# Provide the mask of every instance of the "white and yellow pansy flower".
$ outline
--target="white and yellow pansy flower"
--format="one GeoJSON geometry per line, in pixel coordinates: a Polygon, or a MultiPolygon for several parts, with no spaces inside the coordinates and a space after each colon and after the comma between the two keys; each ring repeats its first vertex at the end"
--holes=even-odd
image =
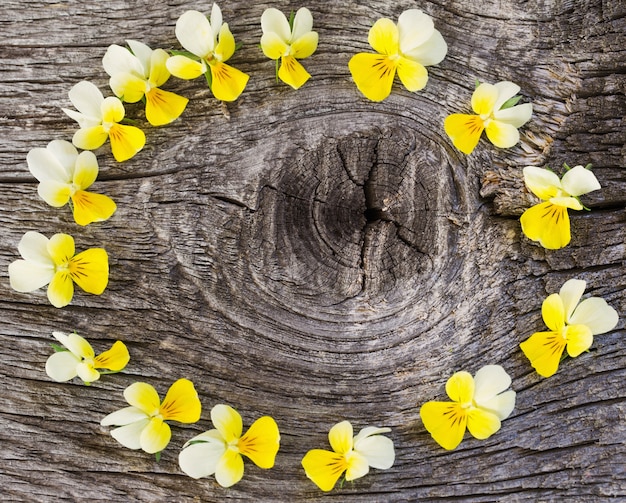
{"type": "Polygon", "coordinates": [[[550,331],[534,333],[531,337],[520,345],[521,349],[539,374],[544,377],[549,377],[556,373],[564,351],[571,357],[576,357],[588,350],[593,342],[593,336],[605,333],[615,328],[618,322],[618,314],[604,299],[597,297],[591,297],[580,301],[586,287],[586,282],[582,280],[572,279],[565,282],[558,293],[552,294],[545,299],[542,305],[542,318],[550,331]]]}
{"type": "Polygon", "coordinates": [[[146,118],[151,125],[156,126],[168,124],[180,116],[188,103],[189,99],[159,88],[170,78],[170,73],[167,69],[166,65],[169,55],[162,49],[153,50],[143,43],[133,40],[127,40],[130,50],[118,45],[110,45],[103,58],[103,67],[110,76],[109,84],[115,95],[125,102],[134,103],[139,101],[145,97],[146,107],[146,118]]]}
{"type": "Polygon", "coordinates": [[[48,358],[45,367],[48,376],[58,382],[68,381],[77,376],[87,384],[99,380],[101,373],[115,373],[120,371],[128,364],[130,357],[127,347],[120,341],[116,341],[110,349],[96,356],[94,350],[87,340],[75,333],[65,334],[61,332],[52,332],[55,339],[60,342],[65,349],[57,351],[48,358]],[[106,371],[97,371],[102,368],[106,371]]]}
{"type": "Polygon", "coordinates": [[[318,36],[317,32],[312,31],[313,19],[310,11],[305,7],[298,9],[291,23],[282,12],[274,8],[267,9],[262,13],[261,22],[263,34],[261,40],[261,47],[264,54],[269,58],[280,62],[280,66],[277,71],[277,77],[295,89],[300,88],[311,76],[298,60],[311,56],[317,48],[318,42],[318,36]]]}
{"type": "Polygon", "coordinates": [[[191,477],[197,479],[215,474],[216,481],[223,487],[230,487],[242,479],[244,472],[244,462],[242,456],[246,456],[259,467],[265,469],[272,468],[279,448],[280,436],[277,424],[272,417],[264,416],[256,420],[249,428],[246,433],[242,435],[243,427],[242,418],[236,410],[229,406],[222,404],[217,404],[211,411],[211,420],[216,428],[196,436],[186,443],[179,456],[179,465],[184,472],[191,477]]]}
{"type": "Polygon", "coordinates": [[[194,10],[187,11],[177,20],[175,32],[180,43],[194,58],[184,55],[174,55],[167,60],[166,65],[171,74],[182,79],[194,79],[204,74],[216,99],[223,101],[235,101],[243,91],[250,76],[233,67],[225,64],[232,56],[236,49],[235,40],[227,24],[222,22],[222,14],[218,5],[214,2],[211,13],[210,20],[202,13],[194,10]]]}
{"type": "Polygon", "coordinates": [[[76,147],[86,150],[93,150],[98,148],[110,139],[112,153],[115,159],[120,162],[130,159],[145,146],[145,134],[137,127],[119,123],[124,119],[125,111],[123,104],[117,97],[104,97],[100,91],[92,82],[82,81],[73,86],[69,93],[69,98],[78,111],[62,108],[66,114],[78,122],[80,129],[75,132],[72,141],[76,147]]]}
{"type": "Polygon", "coordinates": [[[468,114],[451,114],[444,120],[444,128],[446,133],[453,141],[454,146],[465,154],[470,154],[478,144],[483,131],[486,131],[487,139],[498,148],[510,148],[519,142],[518,128],[525,124],[530,118],[532,114],[532,105],[528,103],[520,105],[515,105],[520,98],[516,95],[520,91],[520,87],[512,82],[503,81],[493,85],[486,83],[479,84],[472,95],[471,106],[476,115],[468,114]]]}
{"type": "Polygon", "coordinates": [[[350,422],[342,421],[331,428],[328,436],[332,451],[317,449],[309,450],[302,460],[302,465],[308,478],[314,482],[322,491],[331,491],[344,472],[346,481],[351,481],[364,476],[369,472],[369,468],[386,469],[390,468],[395,460],[395,453],[392,440],[380,434],[390,432],[390,428],[365,427],[353,438],[353,428],[350,422]]]}
{"type": "Polygon", "coordinates": [[[568,209],[581,210],[585,207],[579,202],[579,196],[602,188],[595,176],[589,169],[579,165],[566,172],[561,179],[553,172],[548,169],[531,166],[525,167],[523,171],[525,183],[529,190],[544,202],[531,207],[522,214],[520,221],[523,233],[531,240],[538,241],[546,249],[559,249],[565,247],[571,241],[570,224],[568,209]]]}
{"type": "Polygon", "coordinates": [[[53,140],[44,148],[34,148],[27,155],[27,163],[30,171],[39,182],[38,193],[45,202],[54,207],[62,207],[71,201],[74,218],[77,224],[84,226],[94,222],[107,220],[116,210],[116,203],[107,196],[86,191],[94,183],[98,175],[99,169],[97,159],[92,152],[84,151],[79,154],[75,147],[69,142],[62,140],[53,140]]]}
{"type": "Polygon", "coordinates": [[[92,248],[75,255],[75,248],[74,239],[69,235],[60,233],[54,235],[49,239],[37,232],[29,231],[22,238],[18,246],[19,251],[23,259],[15,261],[9,265],[10,284],[17,292],[31,292],[48,284],[47,294],[49,301],[56,307],[63,307],[71,302],[74,291],[74,282],[86,292],[99,295],[103,293],[108,283],[108,256],[105,250],[101,248],[92,248]]]}
{"type": "Polygon", "coordinates": [[[447,53],[447,45],[439,31],[435,29],[432,18],[418,9],[410,9],[400,14],[397,25],[392,20],[385,18],[378,19],[369,32],[368,42],[377,53],[360,53],[353,56],[349,62],[349,68],[358,89],[371,101],[381,101],[388,97],[391,91],[396,72],[404,86],[412,92],[424,89],[428,79],[428,73],[425,67],[438,64],[444,59],[447,53]]]}

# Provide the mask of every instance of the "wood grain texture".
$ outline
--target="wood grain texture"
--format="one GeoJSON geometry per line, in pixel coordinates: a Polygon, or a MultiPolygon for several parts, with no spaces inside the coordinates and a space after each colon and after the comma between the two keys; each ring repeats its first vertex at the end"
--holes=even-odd
{"type": "MultiPolygon", "coordinates": [[[[39,199],[25,161],[27,152],[54,139],[70,139],[76,124],[59,110],[70,105],[66,92],[83,78],[108,89],[101,59],[108,45],[135,38],[153,47],[178,48],[173,25],[186,9],[210,10],[210,3],[111,0],[104,2],[5,0],[0,7],[0,25],[6,38],[0,49],[0,217],[3,238],[0,244],[0,443],[2,501],[301,501],[382,502],[419,501],[608,501],[626,497],[624,358],[626,180],[624,139],[626,38],[626,9],[622,2],[591,0],[373,1],[223,2],[219,5],[237,40],[244,44],[231,63],[252,76],[240,100],[227,106],[230,120],[202,82],[171,79],[165,87],[192,98],[182,118],[165,128],[146,128],[147,147],[132,160],[117,165],[106,146],[97,151],[101,172],[94,188],[115,198],[119,211],[108,221],[79,229],[67,209],[52,209],[39,199]],[[365,100],[352,84],[346,64],[353,53],[369,50],[366,33],[376,18],[397,16],[407,8],[420,8],[431,15],[450,47],[446,60],[430,70],[426,90],[411,94],[396,83],[390,97],[379,105],[365,100]],[[467,437],[458,449],[448,453],[436,445],[419,420],[418,407],[427,400],[445,399],[444,382],[461,368],[473,372],[488,363],[501,363],[512,377],[518,405],[498,433],[484,442],[467,437]],[[192,481],[178,469],[177,455],[185,440],[210,428],[209,409],[224,402],[240,410],[246,425],[268,413],[279,423],[282,439],[275,468],[266,472],[247,462],[244,480],[226,491],[211,479],[192,481]],[[17,244],[25,231],[73,234],[79,250],[102,245],[110,254],[110,284],[102,297],[77,293],[71,305],[60,310],[48,305],[44,290],[25,295],[10,290],[7,266],[18,257],[17,244]],[[622,316],[616,331],[597,337],[590,352],[564,363],[555,377],[545,380],[535,374],[517,345],[542,327],[541,301],[571,277],[586,279],[589,294],[604,297],[622,316]],[[180,376],[194,381],[205,409],[199,424],[174,426],[172,440],[158,464],[151,455],[122,448],[99,423],[104,415],[124,406],[123,388],[141,379],[163,393],[180,376]],[[521,168],[529,164],[559,168],[591,162],[603,189],[582,198],[592,212],[572,212],[572,244],[560,251],[546,251],[522,237],[517,218],[533,199],[523,188],[521,168]],[[470,157],[457,152],[443,132],[442,121],[451,112],[468,111],[475,78],[484,81],[514,80],[535,112],[516,148],[498,151],[484,140],[470,157]],[[324,495],[305,476],[299,461],[310,448],[326,448],[328,428],[346,418],[358,429],[368,425],[391,426],[397,463],[324,495]],[[320,36],[319,51],[304,63],[313,78],[298,92],[274,81],[274,65],[259,51],[260,15],[270,5],[285,11],[307,5],[320,36]],[[132,359],[126,370],[88,386],[51,383],[44,371],[52,330],[77,331],[102,351],[118,338],[128,345],[132,359]]],[[[128,105],[128,114],[146,126],[140,106],[128,105]]]]}

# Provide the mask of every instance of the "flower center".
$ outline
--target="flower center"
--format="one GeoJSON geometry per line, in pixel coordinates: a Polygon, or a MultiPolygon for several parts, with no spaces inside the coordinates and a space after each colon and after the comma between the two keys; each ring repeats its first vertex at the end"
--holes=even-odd
{"type": "Polygon", "coordinates": [[[239,444],[239,439],[235,439],[227,443],[227,449],[231,450],[238,453],[240,452],[238,444],[239,444]]]}

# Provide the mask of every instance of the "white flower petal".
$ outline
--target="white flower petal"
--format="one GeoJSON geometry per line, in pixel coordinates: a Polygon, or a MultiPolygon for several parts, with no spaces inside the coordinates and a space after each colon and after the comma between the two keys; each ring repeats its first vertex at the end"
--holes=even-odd
{"type": "Polygon", "coordinates": [[[603,334],[614,329],[618,322],[618,315],[615,309],[608,305],[604,299],[597,297],[592,297],[582,301],[575,310],[570,319],[570,324],[574,325],[579,324],[585,325],[591,329],[593,335],[603,334]]]}
{"type": "Polygon", "coordinates": [[[46,148],[56,159],[61,165],[65,171],[71,174],[73,170],[78,154],[76,149],[71,142],[63,140],[52,140],[47,146],[46,148]]]}
{"type": "Polygon", "coordinates": [[[392,429],[385,427],[381,428],[377,427],[366,427],[361,429],[358,434],[354,437],[353,442],[354,447],[356,448],[357,444],[363,439],[373,435],[390,432],[392,429]]]}
{"type": "Polygon", "coordinates": [[[528,166],[523,169],[524,181],[527,187],[536,195],[542,199],[547,199],[555,194],[557,190],[561,188],[561,183],[559,177],[553,172],[549,170],[533,166],[528,166]],[[552,194],[546,198],[546,194],[552,194]]]}
{"type": "Polygon", "coordinates": [[[111,430],[111,436],[124,446],[130,449],[136,450],[141,448],[140,442],[141,434],[144,429],[148,424],[150,420],[146,417],[145,419],[111,430]]]}
{"type": "Polygon", "coordinates": [[[152,53],[152,49],[148,46],[138,41],[132,40],[127,40],[127,44],[128,44],[134,56],[138,59],[143,71],[143,76],[147,79],[149,78],[150,72],[152,53]]]}
{"type": "Polygon", "coordinates": [[[406,57],[418,62],[424,66],[428,66],[435,65],[441,62],[447,54],[448,48],[447,44],[438,30],[434,30],[431,36],[427,41],[415,48],[409,51],[402,51],[406,57]]]}
{"type": "Polygon", "coordinates": [[[203,58],[213,52],[215,45],[215,37],[208,19],[200,12],[194,10],[190,10],[182,14],[177,21],[175,31],[177,39],[186,50],[199,57],[203,58]]]}
{"type": "Polygon", "coordinates": [[[221,11],[217,3],[214,2],[212,8],[210,16],[210,24],[213,35],[213,40],[215,45],[217,45],[217,38],[220,31],[223,23],[223,19],[221,11]]]}
{"type": "Polygon", "coordinates": [[[291,43],[291,32],[288,20],[282,12],[275,8],[268,8],[263,13],[261,17],[261,24],[263,33],[275,33],[284,43],[291,43]]]}
{"type": "Polygon", "coordinates": [[[88,117],[74,110],[63,108],[62,107],[62,111],[68,115],[69,117],[78,122],[80,129],[96,126],[102,123],[101,118],[88,117]]]}
{"type": "Polygon", "coordinates": [[[570,323],[570,318],[581,298],[586,288],[586,283],[584,280],[570,279],[563,284],[559,292],[559,295],[563,303],[566,323],[570,323]]]}
{"type": "Polygon", "coordinates": [[[41,263],[47,265],[55,265],[48,251],[48,245],[49,241],[47,237],[40,233],[33,231],[27,231],[21,239],[18,245],[18,251],[24,259],[41,263]]]}
{"type": "Polygon", "coordinates": [[[601,187],[594,173],[580,165],[571,169],[564,174],[561,180],[562,187],[566,192],[572,196],[579,196],[600,189],[601,187]]]}
{"type": "Polygon", "coordinates": [[[512,412],[515,406],[516,392],[509,390],[481,403],[479,407],[480,408],[496,415],[501,420],[506,419],[512,412]]]}
{"type": "Polygon", "coordinates": [[[525,124],[532,117],[532,104],[526,102],[525,104],[517,105],[503,110],[495,109],[494,118],[500,121],[518,128],[525,124]]]}
{"type": "Polygon", "coordinates": [[[405,11],[399,16],[398,20],[399,44],[401,52],[405,54],[417,48],[428,41],[434,33],[434,24],[432,18],[418,9],[410,9],[405,11]]]}
{"type": "Polygon", "coordinates": [[[478,406],[487,401],[509,388],[511,384],[511,379],[502,366],[498,365],[486,365],[477,371],[474,378],[475,389],[474,390],[474,400],[478,406]]]}
{"type": "Polygon", "coordinates": [[[493,111],[498,111],[506,101],[515,96],[520,91],[520,87],[516,84],[512,82],[508,81],[502,81],[494,84],[498,92],[498,97],[494,105],[493,111]]]}
{"type": "Polygon", "coordinates": [[[149,419],[146,413],[136,407],[130,406],[121,409],[109,414],[101,420],[100,424],[103,426],[123,426],[149,419]]]}
{"type": "Polygon", "coordinates": [[[103,57],[102,62],[104,68],[107,74],[112,77],[118,74],[124,74],[128,73],[146,79],[145,70],[139,59],[126,48],[115,44],[109,46],[103,57]]]}
{"type": "Polygon", "coordinates": [[[104,100],[104,97],[100,90],[92,83],[88,81],[81,81],[73,86],[69,93],[68,93],[70,100],[78,111],[86,118],[95,121],[101,121],[101,105],[104,100]]]}
{"type": "Polygon", "coordinates": [[[48,284],[54,276],[54,266],[51,264],[44,264],[30,260],[17,260],[10,264],[8,268],[10,279],[10,284],[13,289],[19,292],[30,292],[38,289],[48,284]]]}
{"type": "Polygon", "coordinates": [[[355,441],[354,451],[366,458],[369,466],[379,469],[388,469],[393,465],[395,458],[395,453],[392,439],[381,435],[371,435],[359,440],[358,446],[355,441]]]}
{"type": "Polygon", "coordinates": [[[313,23],[313,18],[311,12],[307,8],[303,7],[296,12],[293,23],[293,28],[291,34],[290,41],[292,42],[297,40],[301,37],[312,31],[313,23]]]}
{"type": "Polygon", "coordinates": [[[226,446],[223,440],[214,436],[206,436],[202,437],[198,436],[190,441],[203,440],[202,443],[188,445],[179,453],[179,467],[189,476],[196,479],[209,476],[215,473],[219,461],[226,450],[226,446]]]}
{"type": "Polygon", "coordinates": [[[65,168],[49,150],[45,148],[34,148],[27,153],[27,164],[32,175],[40,182],[47,180],[53,180],[59,183],[69,183],[71,180],[71,172],[65,168]]]}
{"type": "Polygon", "coordinates": [[[58,382],[66,382],[77,376],[77,366],[81,360],[69,351],[63,351],[61,352],[57,352],[51,355],[46,362],[45,369],[48,376],[52,379],[58,382]]]}

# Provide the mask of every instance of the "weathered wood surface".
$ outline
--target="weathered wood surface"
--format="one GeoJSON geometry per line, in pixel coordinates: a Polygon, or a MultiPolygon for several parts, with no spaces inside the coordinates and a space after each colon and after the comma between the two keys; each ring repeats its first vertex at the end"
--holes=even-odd
{"type": "MultiPolygon", "coordinates": [[[[29,150],[53,139],[70,139],[76,124],[62,113],[70,87],[84,78],[108,89],[100,61],[108,45],[136,38],[154,47],[175,48],[174,22],[185,9],[210,10],[210,2],[167,1],[105,2],[6,0],[1,3],[0,96],[2,146],[0,150],[0,286],[2,290],[0,336],[0,484],[3,501],[498,501],[600,501],[626,496],[626,408],[624,396],[625,231],[624,118],[625,114],[626,8],[620,1],[343,1],[273,2],[283,12],[305,5],[312,10],[321,45],[306,65],[313,77],[298,93],[274,81],[273,66],[258,49],[261,12],[270,5],[256,0],[221,2],[225,18],[242,47],[231,63],[252,75],[247,88],[226,117],[201,81],[171,81],[166,87],[192,98],[181,120],[167,127],[147,129],[147,147],[131,161],[117,165],[106,147],[97,152],[102,172],[96,187],[116,200],[119,210],[109,222],[78,228],[67,209],[54,210],[39,199],[24,158],[29,150]],[[387,101],[374,105],[359,95],[346,67],[352,53],[367,50],[367,30],[378,17],[396,17],[414,6],[431,14],[450,47],[446,60],[430,70],[427,89],[413,95],[397,84],[387,101]],[[177,468],[177,452],[188,438],[211,427],[208,410],[221,401],[240,410],[246,425],[263,413],[275,416],[283,440],[275,468],[267,472],[247,463],[244,479],[228,491],[210,479],[192,481],[177,468]],[[444,384],[453,371],[473,371],[490,362],[504,365],[518,394],[516,410],[496,435],[483,442],[468,438],[451,454],[438,447],[422,427],[417,410],[424,401],[444,398],[444,384]],[[9,288],[7,265],[18,257],[17,244],[26,230],[74,234],[78,250],[103,245],[111,256],[110,285],[101,297],[78,293],[71,305],[59,311],[47,303],[44,291],[20,295],[9,288]],[[536,376],[517,345],[541,327],[541,300],[572,276],[588,280],[588,293],[604,297],[622,316],[616,331],[597,337],[590,352],[566,363],[548,381],[536,376]],[[205,410],[199,424],[173,427],[173,438],[158,464],[151,455],[122,448],[98,422],[104,415],[125,405],[121,391],[137,379],[152,383],[161,394],[180,376],[194,380],[205,410]],[[522,237],[517,218],[531,200],[522,189],[521,167],[530,164],[558,167],[565,161],[571,165],[591,163],[604,189],[583,198],[592,211],[572,215],[573,244],[557,252],[544,251],[522,237]],[[469,158],[456,151],[442,132],[443,117],[468,105],[475,78],[491,82],[508,79],[519,83],[535,111],[517,147],[499,151],[484,141],[469,158]],[[299,461],[309,448],[325,448],[328,428],[346,418],[356,426],[388,425],[397,450],[397,463],[324,496],[305,476],[299,461]],[[118,337],[129,346],[132,360],[125,371],[89,386],[51,383],[44,371],[52,330],[79,331],[100,351],[118,337]]],[[[129,116],[140,116],[140,107],[128,106],[129,116]]]]}

